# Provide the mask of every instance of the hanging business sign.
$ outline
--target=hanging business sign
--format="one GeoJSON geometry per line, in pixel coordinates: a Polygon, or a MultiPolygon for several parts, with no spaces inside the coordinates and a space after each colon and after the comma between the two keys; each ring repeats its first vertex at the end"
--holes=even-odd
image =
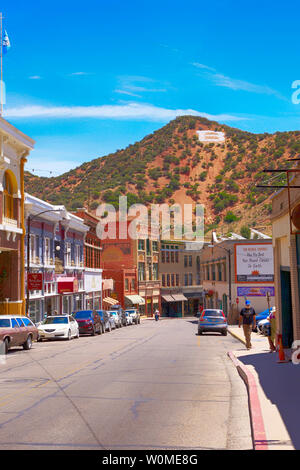
{"type": "Polygon", "coordinates": [[[84,275],[84,284],[85,292],[97,292],[102,290],[102,273],[89,272],[85,272],[84,275]]]}
{"type": "Polygon", "coordinates": [[[274,282],[274,270],[273,251],[273,247],[271,243],[251,244],[243,243],[235,244],[235,268],[236,282],[241,283],[270,282],[274,282]]]}
{"type": "Polygon", "coordinates": [[[43,288],[43,274],[41,273],[29,273],[27,278],[28,280],[28,289],[29,291],[36,290],[42,290],[43,288]]]}
{"type": "Polygon", "coordinates": [[[237,287],[237,295],[240,297],[266,297],[268,293],[270,297],[274,297],[275,295],[275,291],[274,287],[237,287]]]}

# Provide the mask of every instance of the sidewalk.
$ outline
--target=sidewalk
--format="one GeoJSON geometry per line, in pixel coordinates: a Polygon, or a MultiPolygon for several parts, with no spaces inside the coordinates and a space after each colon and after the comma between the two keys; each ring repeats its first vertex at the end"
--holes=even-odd
{"type": "Polygon", "coordinates": [[[240,347],[233,351],[228,352],[228,355],[234,363],[238,371],[248,388],[250,413],[252,425],[254,448],[258,450],[285,450],[300,449],[300,366],[295,365],[291,362],[278,364],[278,353],[269,353],[268,339],[256,333],[252,333],[252,349],[248,351],[245,347],[245,343],[242,329],[237,326],[229,326],[228,332],[241,342],[240,347]]]}

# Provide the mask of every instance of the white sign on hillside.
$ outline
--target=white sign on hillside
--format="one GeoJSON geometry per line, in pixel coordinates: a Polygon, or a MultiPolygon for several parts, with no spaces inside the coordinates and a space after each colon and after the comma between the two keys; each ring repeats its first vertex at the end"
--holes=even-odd
{"type": "Polygon", "coordinates": [[[199,137],[199,141],[206,143],[220,143],[225,142],[225,133],[223,132],[218,132],[212,131],[206,130],[208,131],[197,131],[198,137],[199,137]]]}

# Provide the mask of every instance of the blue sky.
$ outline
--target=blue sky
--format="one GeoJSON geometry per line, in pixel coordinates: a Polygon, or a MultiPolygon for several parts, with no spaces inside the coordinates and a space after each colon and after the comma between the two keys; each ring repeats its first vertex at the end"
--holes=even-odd
{"type": "Polygon", "coordinates": [[[292,103],[292,83],[300,78],[299,63],[299,24],[300,4],[295,1],[278,2],[253,0],[248,3],[229,0],[204,1],[154,0],[150,1],[116,0],[88,0],[84,2],[64,0],[47,2],[15,0],[3,6],[4,21],[11,43],[11,49],[4,59],[4,77],[7,95],[4,115],[12,123],[37,141],[26,167],[44,176],[56,175],[89,160],[115,151],[139,140],[181,114],[202,115],[250,132],[269,132],[300,129],[300,105],[292,103]]]}

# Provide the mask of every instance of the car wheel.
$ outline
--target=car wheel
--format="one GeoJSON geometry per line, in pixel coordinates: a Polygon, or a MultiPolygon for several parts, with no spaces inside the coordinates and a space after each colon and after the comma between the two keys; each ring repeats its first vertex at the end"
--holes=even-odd
{"type": "Polygon", "coordinates": [[[102,333],[102,326],[100,323],[99,328],[97,332],[98,335],[101,335],[102,333]]]}
{"type": "Polygon", "coordinates": [[[70,341],[72,339],[71,330],[69,330],[68,333],[68,338],[66,338],[70,341]]]}
{"type": "Polygon", "coordinates": [[[202,333],[202,330],[198,330],[198,335],[202,335],[203,331],[202,333]]]}
{"type": "Polygon", "coordinates": [[[27,338],[26,342],[23,345],[23,349],[26,350],[30,350],[32,346],[32,338],[30,334],[27,338]]]}
{"type": "Polygon", "coordinates": [[[225,329],[223,332],[222,330],[222,335],[225,336],[227,336],[227,332],[225,329]]]}

